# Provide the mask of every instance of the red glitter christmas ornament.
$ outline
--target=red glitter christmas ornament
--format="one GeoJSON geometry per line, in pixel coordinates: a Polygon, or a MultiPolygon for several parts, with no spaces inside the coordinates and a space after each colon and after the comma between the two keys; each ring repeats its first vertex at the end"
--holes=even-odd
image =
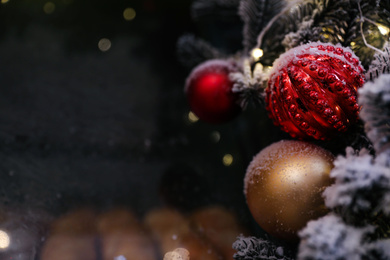
{"type": "Polygon", "coordinates": [[[206,122],[215,124],[227,122],[239,114],[241,108],[238,103],[239,94],[232,92],[233,83],[229,78],[229,74],[234,71],[236,71],[235,66],[230,62],[222,60],[211,60],[203,63],[198,66],[191,72],[186,81],[185,90],[191,111],[200,119],[206,122]]]}
{"type": "Polygon", "coordinates": [[[274,62],[266,91],[266,107],[273,122],[293,137],[300,139],[313,138],[321,140],[328,139],[337,133],[346,131],[349,126],[357,120],[360,108],[357,102],[357,89],[364,84],[364,78],[363,69],[357,56],[348,48],[327,43],[316,42],[303,45],[292,49],[283,54],[274,62]]]}

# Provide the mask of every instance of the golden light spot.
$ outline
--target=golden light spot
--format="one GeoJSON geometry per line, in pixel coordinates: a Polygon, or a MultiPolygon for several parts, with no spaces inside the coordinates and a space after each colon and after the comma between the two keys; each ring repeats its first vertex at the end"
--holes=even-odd
{"type": "Polygon", "coordinates": [[[0,249],[4,249],[8,248],[9,244],[10,244],[10,240],[9,236],[5,231],[1,230],[0,231],[0,249]]]}
{"type": "Polygon", "coordinates": [[[47,14],[52,14],[55,10],[55,4],[52,2],[46,2],[43,7],[43,11],[47,14]]]}
{"type": "Polygon", "coordinates": [[[382,25],[378,25],[378,28],[380,32],[382,35],[386,35],[389,34],[390,30],[389,28],[382,25]]]}
{"type": "Polygon", "coordinates": [[[123,16],[126,21],[130,21],[134,19],[136,16],[136,11],[132,8],[126,8],[123,12],[123,16]]]}
{"type": "Polygon", "coordinates": [[[198,121],[199,119],[191,110],[188,114],[188,120],[192,123],[194,123],[198,121]]]}
{"type": "Polygon", "coordinates": [[[103,38],[99,40],[98,44],[98,48],[103,52],[104,52],[108,51],[111,47],[111,42],[110,40],[106,38],[103,38]]]}
{"type": "Polygon", "coordinates": [[[225,154],[222,159],[223,164],[226,166],[230,166],[233,162],[233,156],[230,154],[225,154]]]}
{"type": "Polygon", "coordinates": [[[263,55],[263,50],[259,48],[256,48],[251,51],[251,55],[253,58],[253,59],[257,60],[261,58],[263,55]]]}
{"type": "Polygon", "coordinates": [[[1,0],[1,3],[4,4],[10,1],[8,0],[1,0]]]}

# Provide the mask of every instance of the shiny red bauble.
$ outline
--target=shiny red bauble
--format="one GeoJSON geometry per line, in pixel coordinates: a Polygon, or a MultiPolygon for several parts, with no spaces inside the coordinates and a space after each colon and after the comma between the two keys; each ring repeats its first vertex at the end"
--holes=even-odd
{"type": "Polygon", "coordinates": [[[316,42],[303,45],[292,49],[281,55],[274,63],[266,91],[266,107],[273,122],[293,137],[300,139],[312,138],[322,140],[329,139],[337,133],[346,131],[349,126],[357,120],[360,108],[357,102],[357,89],[364,84],[364,78],[363,69],[356,55],[349,49],[327,43],[316,42]]]}
{"type": "Polygon", "coordinates": [[[239,94],[232,92],[233,84],[228,75],[236,69],[231,62],[222,60],[210,60],[199,65],[191,72],[186,81],[185,90],[191,111],[200,119],[206,122],[215,124],[227,122],[237,116],[241,110],[241,109],[238,103],[239,94]]]}

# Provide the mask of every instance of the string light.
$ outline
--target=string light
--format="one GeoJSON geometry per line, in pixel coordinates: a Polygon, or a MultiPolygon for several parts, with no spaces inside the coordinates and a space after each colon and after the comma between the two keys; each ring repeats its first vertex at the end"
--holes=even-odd
{"type": "Polygon", "coordinates": [[[382,25],[379,25],[377,26],[379,30],[382,35],[386,35],[389,34],[390,30],[389,28],[382,25]]]}
{"type": "Polygon", "coordinates": [[[256,60],[260,59],[263,55],[264,54],[262,49],[258,48],[256,48],[251,51],[251,56],[252,56],[254,60],[256,60]]]}

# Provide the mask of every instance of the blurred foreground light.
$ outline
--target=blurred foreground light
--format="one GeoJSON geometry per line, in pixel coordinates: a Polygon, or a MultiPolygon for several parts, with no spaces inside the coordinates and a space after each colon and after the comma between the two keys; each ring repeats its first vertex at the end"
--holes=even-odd
{"type": "Polygon", "coordinates": [[[191,110],[188,114],[188,120],[192,123],[194,123],[198,121],[199,119],[191,110]]]}
{"type": "Polygon", "coordinates": [[[190,260],[189,253],[189,252],[187,249],[183,248],[178,248],[174,250],[166,253],[164,256],[163,260],[190,260]]]}
{"type": "Polygon", "coordinates": [[[10,1],[8,0],[1,0],[1,3],[4,4],[10,1]]]}
{"type": "Polygon", "coordinates": [[[134,19],[136,16],[136,11],[132,8],[126,8],[123,12],[123,16],[126,21],[130,21],[134,19]]]}
{"type": "Polygon", "coordinates": [[[98,44],[98,48],[103,52],[104,52],[108,51],[111,47],[111,42],[110,40],[106,38],[103,38],[99,40],[98,44]]]}
{"type": "Polygon", "coordinates": [[[9,235],[4,231],[2,230],[0,230],[0,249],[5,249],[9,247],[10,241],[9,235]]]}
{"type": "Polygon", "coordinates": [[[45,3],[43,7],[43,11],[47,14],[52,14],[55,10],[55,4],[51,2],[46,2],[48,3],[45,3]]]}
{"type": "Polygon", "coordinates": [[[378,28],[380,32],[382,35],[385,35],[389,34],[390,30],[390,29],[382,25],[378,25],[378,28]]]}
{"type": "Polygon", "coordinates": [[[263,55],[263,50],[259,48],[256,48],[251,51],[251,56],[252,56],[254,60],[256,60],[260,59],[263,55]]]}
{"type": "Polygon", "coordinates": [[[225,154],[222,159],[223,164],[226,166],[230,166],[233,162],[233,156],[230,154],[225,154]]]}
{"type": "Polygon", "coordinates": [[[219,142],[221,137],[219,132],[218,131],[214,131],[211,133],[211,137],[212,141],[216,143],[219,142]]]}

